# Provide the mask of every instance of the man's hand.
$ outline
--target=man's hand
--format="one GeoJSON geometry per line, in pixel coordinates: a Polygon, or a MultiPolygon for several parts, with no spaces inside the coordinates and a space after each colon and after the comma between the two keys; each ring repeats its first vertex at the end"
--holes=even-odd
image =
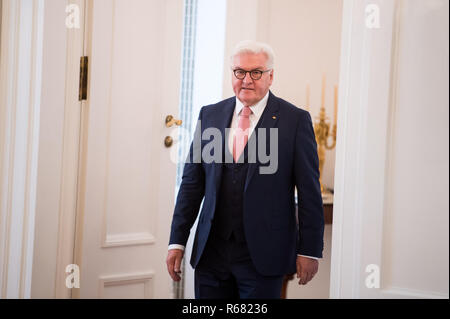
{"type": "Polygon", "coordinates": [[[172,249],[168,251],[168,255],[166,261],[168,271],[171,277],[174,281],[180,281],[181,279],[182,278],[178,275],[181,273],[181,263],[184,253],[184,251],[179,249],[172,249]]]}
{"type": "Polygon", "coordinates": [[[314,276],[317,273],[318,269],[318,260],[302,256],[297,256],[296,264],[297,272],[297,278],[299,278],[299,285],[306,285],[314,276]]]}

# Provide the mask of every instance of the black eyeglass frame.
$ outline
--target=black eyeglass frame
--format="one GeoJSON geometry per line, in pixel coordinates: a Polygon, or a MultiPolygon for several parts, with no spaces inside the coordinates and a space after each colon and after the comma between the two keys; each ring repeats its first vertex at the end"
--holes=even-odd
{"type": "Polygon", "coordinates": [[[248,71],[238,68],[233,70],[232,70],[234,75],[237,79],[242,80],[246,78],[247,73],[249,73],[252,80],[257,80],[261,79],[261,78],[264,73],[272,71],[272,69],[264,70],[265,71],[254,69],[256,70],[252,70],[248,71]],[[236,73],[238,71],[240,71],[245,72],[243,77],[238,77],[236,73]],[[252,74],[252,72],[258,72],[259,76],[255,77],[252,74]]]}

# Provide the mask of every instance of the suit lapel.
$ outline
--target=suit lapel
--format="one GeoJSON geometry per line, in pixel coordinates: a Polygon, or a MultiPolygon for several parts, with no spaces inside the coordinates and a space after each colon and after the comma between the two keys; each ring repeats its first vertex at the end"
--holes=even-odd
{"type": "MultiPolygon", "coordinates": [[[[269,90],[269,96],[266,108],[264,109],[263,113],[250,138],[251,139],[255,139],[257,144],[257,132],[259,128],[266,129],[266,138],[270,138],[269,137],[270,128],[275,128],[278,121],[278,117],[279,105],[277,100],[275,96],[269,90]]],[[[246,181],[244,191],[245,192],[254,174],[259,166],[258,158],[255,153],[256,163],[249,163],[246,181]]],[[[258,147],[257,145],[256,151],[258,147]]]]}

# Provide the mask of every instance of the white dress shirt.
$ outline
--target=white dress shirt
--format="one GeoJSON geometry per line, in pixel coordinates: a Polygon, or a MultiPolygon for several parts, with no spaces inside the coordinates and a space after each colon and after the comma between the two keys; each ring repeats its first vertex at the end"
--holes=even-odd
{"type": "MultiPolygon", "coordinates": [[[[269,91],[258,103],[249,107],[252,111],[249,117],[250,122],[249,133],[249,138],[254,130],[267,104],[268,99],[269,95],[269,91]]],[[[235,130],[238,128],[239,116],[241,111],[244,106],[242,102],[236,97],[236,104],[231,123],[230,128],[230,133],[228,139],[228,144],[229,150],[232,155],[233,152],[233,139],[235,130]]],[[[183,245],[171,244],[168,249],[177,249],[184,250],[185,248],[183,245]]],[[[320,258],[310,256],[302,255],[298,255],[314,259],[318,259],[320,258]]]]}
{"type": "MultiPolygon", "coordinates": [[[[269,91],[258,103],[250,107],[252,112],[249,117],[250,122],[248,138],[250,138],[267,104],[268,99],[269,95],[269,91]]],[[[238,127],[239,120],[239,116],[244,106],[242,102],[236,97],[236,104],[231,123],[230,128],[230,133],[228,137],[228,145],[230,153],[233,154],[233,139],[235,132],[238,127]]]]}

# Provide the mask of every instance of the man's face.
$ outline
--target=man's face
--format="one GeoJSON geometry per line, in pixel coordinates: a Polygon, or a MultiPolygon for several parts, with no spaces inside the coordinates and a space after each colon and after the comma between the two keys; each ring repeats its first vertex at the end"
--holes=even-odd
{"type": "MultiPolygon", "coordinates": [[[[242,103],[246,106],[253,106],[266,95],[273,81],[273,69],[272,71],[263,73],[261,78],[258,80],[253,80],[250,75],[250,73],[246,73],[245,78],[241,80],[236,78],[232,71],[232,85],[235,94],[242,103]]],[[[261,53],[257,54],[249,53],[244,53],[234,57],[233,62],[232,70],[241,69],[247,71],[255,70],[266,71],[266,66],[267,58],[265,54],[261,53]]]]}

